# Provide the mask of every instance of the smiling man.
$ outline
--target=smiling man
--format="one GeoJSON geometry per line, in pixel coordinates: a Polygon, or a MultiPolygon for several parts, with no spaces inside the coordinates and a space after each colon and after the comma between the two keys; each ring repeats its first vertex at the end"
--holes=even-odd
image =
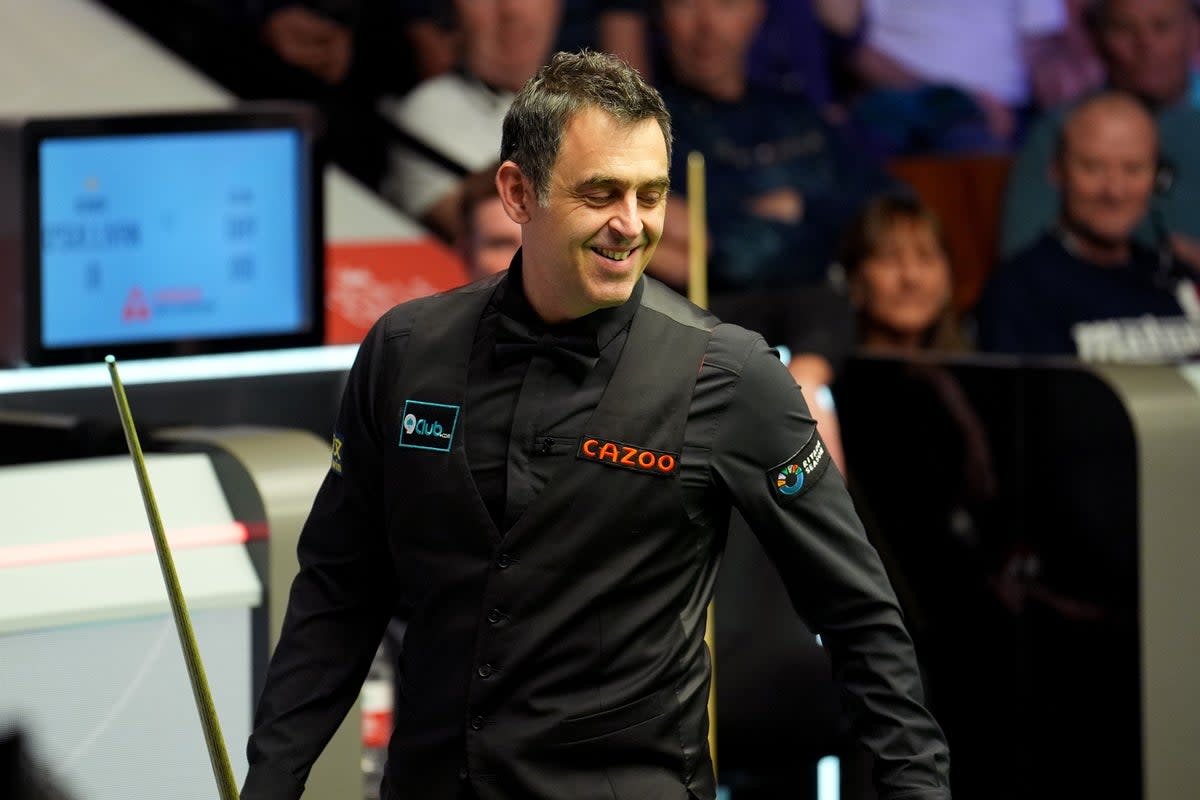
{"type": "Polygon", "coordinates": [[[584,106],[564,122],[558,159],[549,170],[547,154],[534,151],[521,139],[519,125],[537,125],[537,119],[521,119],[544,111],[517,107],[506,122],[506,135],[497,182],[509,216],[523,226],[524,289],[535,311],[545,322],[556,323],[577,319],[599,309],[626,303],[643,273],[662,234],[669,183],[667,137],[670,133],[667,118],[622,119],[596,106],[584,106]]]}
{"type": "Polygon", "coordinates": [[[987,283],[976,312],[982,349],[1007,353],[1076,355],[1089,360],[1154,360],[1189,357],[1200,352],[1200,330],[1186,318],[1200,316],[1193,268],[1168,251],[1148,249],[1133,238],[1137,225],[1149,210],[1158,168],[1158,145],[1154,119],[1141,101],[1129,94],[1109,90],[1083,100],[1064,119],[1052,174],[1062,196],[1058,225],[1027,249],[1003,263],[987,283]]]}
{"type": "Polygon", "coordinates": [[[504,122],[497,186],[507,214],[522,227],[522,246],[507,272],[390,310],[365,339],[348,381],[337,425],[340,459],[323,484],[301,537],[299,572],[256,716],[243,800],[300,797],[311,764],[354,700],[389,617],[407,618],[398,701],[381,798],[433,800],[713,800],[716,788],[707,742],[710,664],[703,629],[733,505],[739,508],[775,560],[799,610],[828,645],[860,739],[875,755],[880,798],[948,799],[948,754],[941,732],[923,707],[915,657],[891,589],[794,381],[760,336],[718,321],[643,273],[662,234],[670,164],[671,122],[658,94],[625,64],[611,56],[558,54],[518,93],[504,122]]]}

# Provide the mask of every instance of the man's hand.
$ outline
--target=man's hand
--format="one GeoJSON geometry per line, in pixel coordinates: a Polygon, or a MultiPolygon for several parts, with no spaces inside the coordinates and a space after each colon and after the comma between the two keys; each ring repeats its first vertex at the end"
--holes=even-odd
{"type": "Polygon", "coordinates": [[[351,33],[346,27],[301,6],[287,6],[271,14],[264,23],[263,35],[268,44],[285,62],[311,73],[328,84],[337,84],[345,78],[349,68],[353,46],[351,33]]]}
{"type": "Polygon", "coordinates": [[[783,187],[754,197],[749,204],[749,209],[754,215],[764,219],[789,224],[798,224],[804,217],[804,199],[800,193],[789,187],[783,187]]]}
{"type": "Polygon", "coordinates": [[[1010,106],[998,98],[986,92],[981,91],[971,94],[974,100],[983,113],[989,131],[996,140],[1003,142],[1010,142],[1016,130],[1016,115],[1010,106]]]}
{"type": "Polygon", "coordinates": [[[793,356],[788,365],[788,371],[801,389],[826,448],[838,469],[844,474],[846,470],[845,457],[841,439],[839,418],[832,402],[828,386],[832,381],[834,374],[832,366],[826,358],[816,354],[801,353],[793,356]]]}
{"type": "MultiPolygon", "coordinates": [[[[689,276],[689,222],[687,200],[677,194],[670,194],[668,197],[662,237],[654,254],[653,259],[647,270],[650,275],[681,292],[686,292],[689,276]]],[[[711,239],[707,243],[711,250],[711,239]]]]}

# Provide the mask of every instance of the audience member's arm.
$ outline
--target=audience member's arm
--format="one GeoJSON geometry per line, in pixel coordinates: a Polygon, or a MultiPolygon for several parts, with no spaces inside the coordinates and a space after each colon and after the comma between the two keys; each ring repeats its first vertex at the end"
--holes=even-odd
{"type": "Polygon", "coordinates": [[[972,98],[983,113],[989,130],[997,140],[1005,142],[1011,141],[1016,132],[1017,117],[1013,109],[1009,104],[988,92],[978,91],[971,93],[972,98]]]}
{"type": "Polygon", "coordinates": [[[920,87],[923,82],[920,77],[892,57],[872,46],[864,43],[854,50],[850,57],[850,66],[858,77],[869,86],[878,88],[907,89],[920,87]]]}
{"type": "MultiPolygon", "coordinates": [[[[915,89],[925,84],[925,80],[889,55],[868,44],[862,44],[850,56],[851,66],[860,79],[871,87],[887,89],[915,89]]],[[[986,92],[970,92],[971,97],[985,116],[988,128],[995,137],[1001,140],[1009,140],[1015,132],[1016,120],[1013,110],[1001,100],[986,92]]]]}
{"type": "Polygon", "coordinates": [[[1023,41],[1023,50],[1036,104],[1041,108],[1052,108],[1075,99],[1099,84],[1103,78],[1102,69],[1095,57],[1073,45],[1065,35],[1056,34],[1052,35],[1026,36],[1023,41]]]}
{"type": "Polygon", "coordinates": [[[353,45],[351,31],[345,26],[301,5],[288,5],[271,12],[262,25],[263,38],[284,62],[311,73],[330,85],[339,83],[346,77],[351,61],[353,45]]]}
{"type": "Polygon", "coordinates": [[[844,474],[846,469],[845,457],[840,434],[840,425],[829,388],[834,376],[833,367],[826,358],[818,354],[802,353],[793,356],[788,364],[788,371],[801,389],[808,405],[810,414],[815,422],[828,451],[835,464],[844,474]]]}
{"type": "Polygon", "coordinates": [[[688,250],[688,234],[689,224],[686,198],[673,193],[668,198],[663,234],[648,270],[652,276],[682,292],[687,286],[689,273],[688,250]]]}
{"type": "Polygon", "coordinates": [[[804,197],[798,190],[792,187],[782,187],[771,191],[757,195],[748,201],[748,209],[751,214],[760,218],[790,225],[798,224],[803,220],[805,208],[804,197]]]}

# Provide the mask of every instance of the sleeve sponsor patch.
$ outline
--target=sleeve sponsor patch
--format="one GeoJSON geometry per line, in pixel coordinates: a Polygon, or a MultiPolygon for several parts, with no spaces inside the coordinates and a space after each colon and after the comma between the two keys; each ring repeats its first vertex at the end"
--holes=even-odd
{"type": "Polygon", "coordinates": [[[781,505],[795,500],[804,494],[818,482],[828,467],[831,460],[825,445],[815,430],[808,443],[790,458],[767,471],[767,478],[774,497],[781,505]]]}
{"type": "Polygon", "coordinates": [[[336,474],[341,475],[343,470],[343,453],[344,440],[340,433],[334,433],[332,438],[331,459],[331,470],[336,474]]]}

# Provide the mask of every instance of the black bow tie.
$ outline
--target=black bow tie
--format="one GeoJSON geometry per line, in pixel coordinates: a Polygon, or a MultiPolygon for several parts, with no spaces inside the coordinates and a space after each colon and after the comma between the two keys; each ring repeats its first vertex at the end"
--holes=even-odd
{"type": "Polygon", "coordinates": [[[599,356],[599,349],[594,335],[566,334],[533,331],[525,323],[500,313],[496,334],[495,356],[501,365],[529,359],[539,354],[550,358],[562,369],[580,380],[595,366],[599,356]]]}

